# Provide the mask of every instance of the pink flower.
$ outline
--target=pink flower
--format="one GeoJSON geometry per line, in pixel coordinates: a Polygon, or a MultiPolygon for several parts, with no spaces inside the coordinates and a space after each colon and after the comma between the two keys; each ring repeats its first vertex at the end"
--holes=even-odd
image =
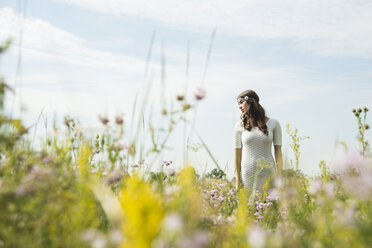
{"type": "Polygon", "coordinates": [[[116,117],[115,118],[115,123],[118,125],[122,125],[124,121],[123,118],[124,117],[118,116],[116,117]]]}
{"type": "Polygon", "coordinates": [[[107,125],[109,121],[110,120],[106,117],[100,116],[98,117],[100,121],[103,125],[107,125]]]}
{"type": "Polygon", "coordinates": [[[198,101],[204,99],[206,95],[206,90],[202,88],[197,88],[197,90],[195,94],[194,95],[197,101],[198,99],[198,101]]]}

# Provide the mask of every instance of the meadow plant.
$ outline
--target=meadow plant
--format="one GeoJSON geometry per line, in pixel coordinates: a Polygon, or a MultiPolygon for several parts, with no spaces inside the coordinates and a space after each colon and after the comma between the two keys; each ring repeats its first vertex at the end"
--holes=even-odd
{"type": "Polygon", "coordinates": [[[292,169],[295,168],[297,172],[299,170],[300,156],[301,152],[300,151],[300,142],[306,139],[308,139],[311,137],[307,136],[298,136],[298,130],[296,127],[294,130],[289,126],[291,125],[287,124],[286,129],[286,131],[289,135],[292,141],[292,144],[290,144],[291,149],[292,147],[293,154],[295,158],[295,165],[291,159],[290,163],[291,162],[292,169]]]}
{"type": "Polygon", "coordinates": [[[366,122],[367,112],[370,110],[366,107],[362,108],[354,109],[352,111],[357,120],[358,124],[358,132],[359,130],[358,136],[358,140],[360,143],[361,147],[360,151],[362,155],[365,155],[368,151],[369,147],[369,143],[368,142],[365,138],[365,133],[369,128],[369,126],[366,122]],[[362,115],[363,113],[363,117],[362,115]]]}

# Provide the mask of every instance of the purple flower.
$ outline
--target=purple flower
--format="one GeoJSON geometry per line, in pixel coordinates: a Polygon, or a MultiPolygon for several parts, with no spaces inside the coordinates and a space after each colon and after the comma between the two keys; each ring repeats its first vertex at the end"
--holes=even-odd
{"type": "Polygon", "coordinates": [[[168,161],[164,160],[163,163],[165,166],[169,166],[173,164],[173,161],[171,160],[168,161]]]}
{"type": "Polygon", "coordinates": [[[115,171],[111,173],[108,177],[104,179],[104,182],[109,185],[114,183],[120,181],[124,174],[122,171],[115,171]]]}

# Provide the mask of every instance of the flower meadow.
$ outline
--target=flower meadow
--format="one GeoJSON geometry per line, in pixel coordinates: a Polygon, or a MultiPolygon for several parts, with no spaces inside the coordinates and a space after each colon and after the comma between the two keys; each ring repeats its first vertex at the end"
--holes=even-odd
{"type": "MultiPolygon", "coordinates": [[[[186,101],[186,97],[178,94],[179,110],[163,109],[159,114],[169,119],[167,126],[158,129],[149,124],[148,134],[151,139],[151,147],[147,150],[142,149],[136,132],[128,142],[125,118],[119,115],[113,120],[103,116],[98,117],[104,129],[91,137],[83,133],[83,129],[75,119],[68,117],[64,118],[64,130],[54,129],[54,133],[45,138],[40,149],[35,149],[29,136],[30,128],[25,127],[22,120],[14,118],[4,110],[4,97],[11,89],[2,78],[0,84],[0,247],[138,247],[142,248],[151,247],[167,248],[174,247],[342,247],[372,247],[372,165],[368,144],[364,134],[369,128],[366,122],[368,108],[352,110],[358,122],[358,131],[361,148],[360,152],[345,151],[338,161],[340,172],[331,172],[323,160],[319,164],[321,175],[309,178],[298,171],[300,142],[307,137],[299,137],[297,129],[293,130],[287,125],[287,133],[292,139],[295,165],[268,181],[261,192],[234,188],[234,179],[228,179],[216,161],[216,168],[204,175],[198,175],[190,162],[186,162],[182,168],[176,169],[172,160],[162,161],[161,170],[151,170],[151,163],[156,163],[176,125],[185,121],[185,113],[196,109],[198,104],[206,97],[206,91],[201,88],[197,89],[193,101],[186,101]]],[[[200,138],[201,144],[194,149],[205,148],[214,160],[212,153],[200,138]]],[[[2,46],[0,53],[7,49],[2,46]]]]}

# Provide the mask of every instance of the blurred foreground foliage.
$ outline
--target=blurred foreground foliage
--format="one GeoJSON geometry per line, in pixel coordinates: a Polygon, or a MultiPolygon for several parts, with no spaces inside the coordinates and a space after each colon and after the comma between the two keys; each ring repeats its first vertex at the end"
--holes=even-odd
{"type": "MultiPolygon", "coordinates": [[[[35,150],[26,136],[28,128],[24,127],[22,121],[8,116],[3,109],[5,93],[12,89],[2,80],[0,87],[1,110],[0,115],[0,247],[194,247],[370,247],[372,243],[372,164],[367,152],[368,144],[363,133],[368,129],[364,120],[358,119],[362,152],[346,151],[339,159],[340,173],[331,173],[323,160],[320,164],[321,173],[318,177],[309,178],[298,172],[299,145],[295,148],[296,168],[285,170],[282,177],[277,177],[265,186],[262,193],[235,189],[223,170],[215,169],[204,176],[197,175],[193,167],[187,166],[179,170],[173,169],[171,161],[165,161],[163,169],[157,172],[147,170],[144,159],[130,165],[127,158],[141,149],[136,143],[126,146],[120,145],[119,139],[123,134],[123,119],[117,119],[118,130],[109,129],[93,138],[84,137],[76,121],[66,116],[65,123],[68,132],[64,135],[55,130],[55,135],[47,138],[39,150],[35,150]]],[[[101,121],[105,126],[109,121],[103,117],[101,121]]],[[[292,136],[299,142],[296,130],[292,136]]]]}

